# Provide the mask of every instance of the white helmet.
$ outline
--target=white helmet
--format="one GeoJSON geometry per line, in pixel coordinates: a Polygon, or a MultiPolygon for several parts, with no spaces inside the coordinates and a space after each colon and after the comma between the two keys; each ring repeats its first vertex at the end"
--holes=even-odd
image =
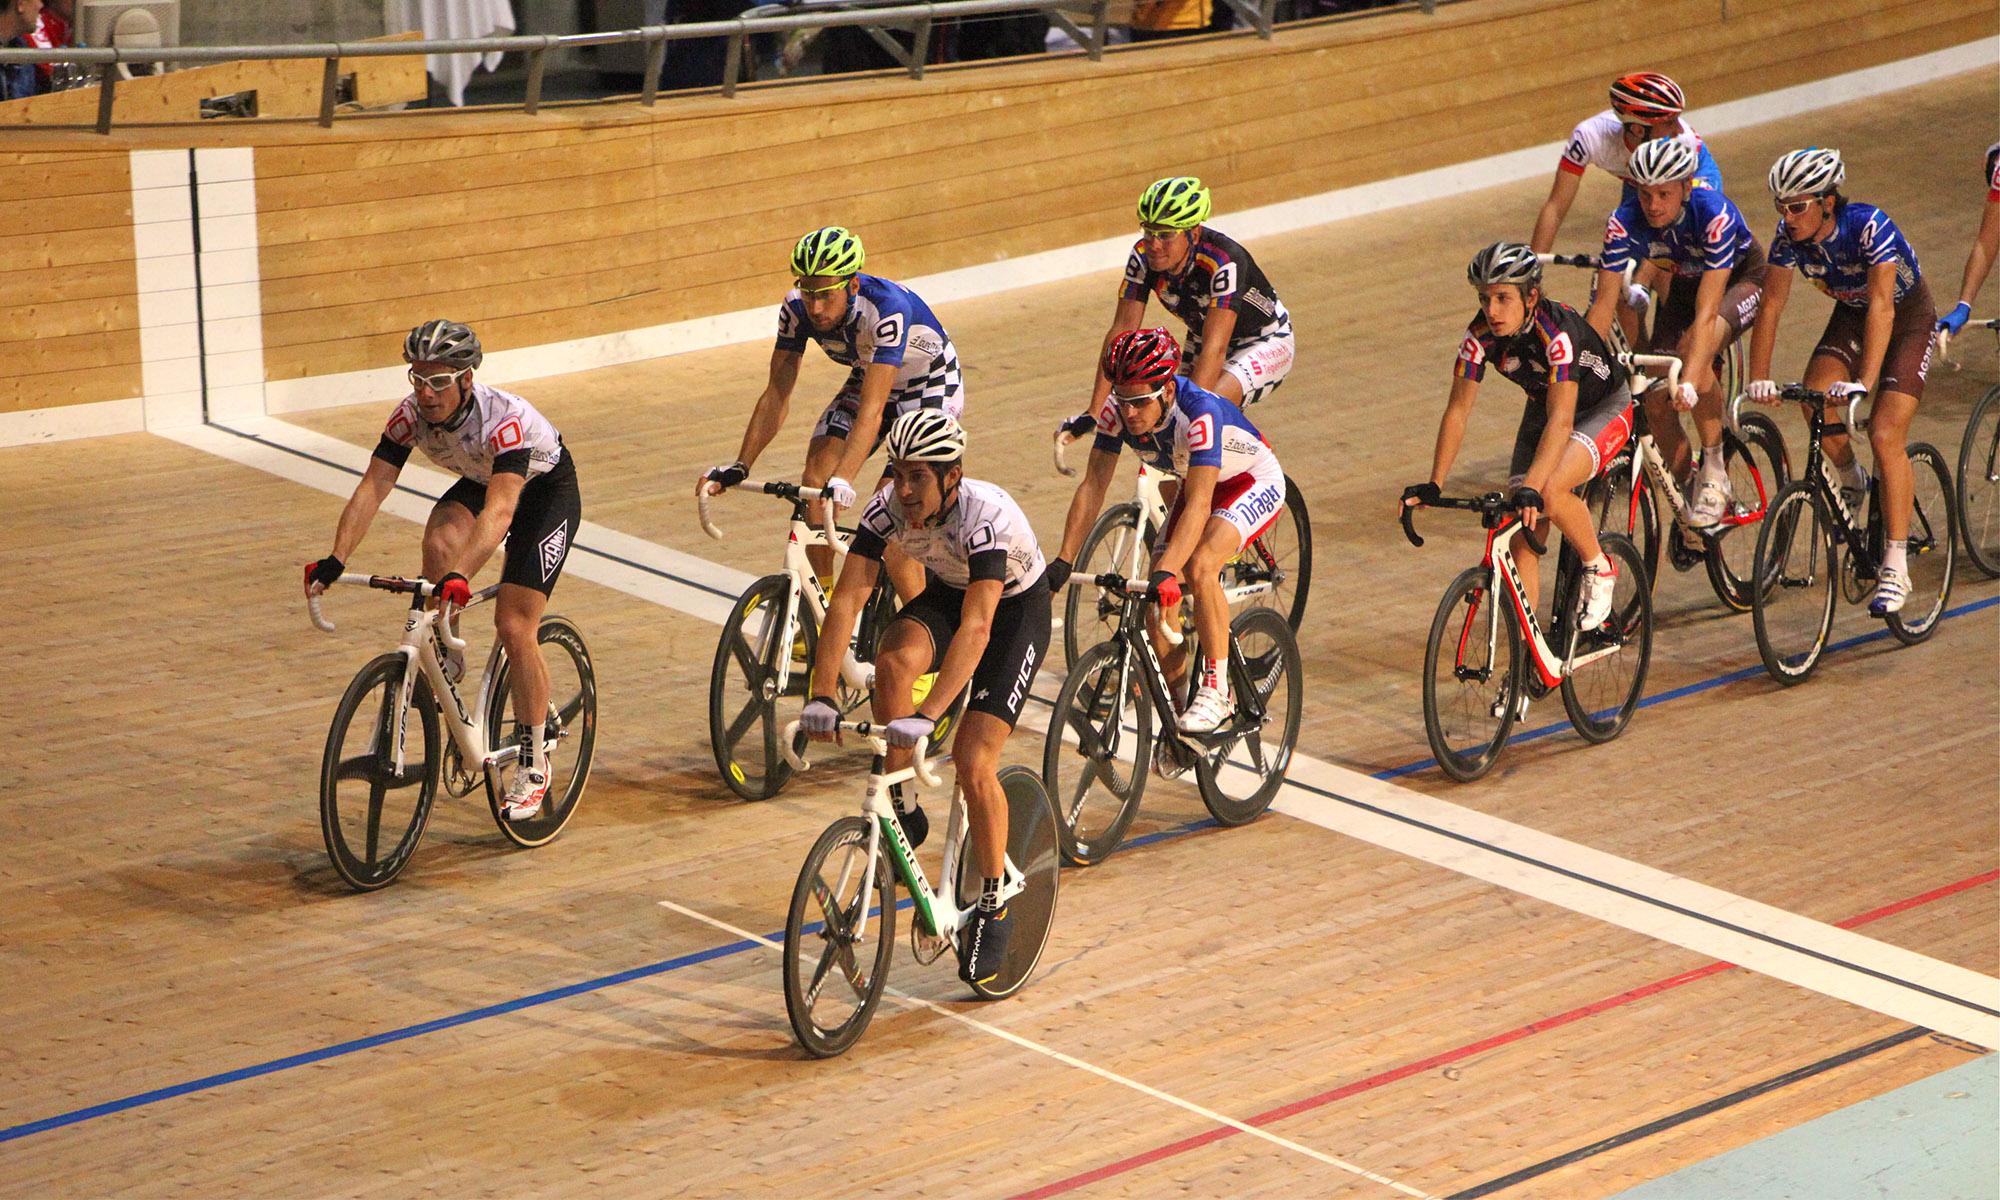
{"type": "Polygon", "coordinates": [[[1770,169],[1767,182],[1770,190],[1777,200],[1829,194],[1837,190],[1844,181],[1844,164],[1837,149],[1811,147],[1790,152],[1780,157],[1770,169]]]}
{"type": "Polygon", "coordinates": [[[901,415],[891,426],[886,439],[888,458],[893,462],[911,461],[916,462],[953,463],[963,458],[967,442],[966,436],[958,421],[942,409],[920,408],[901,415]]]}
{"type": "Polygon", "coordinates": [[[1695,175],[1698,165],[1698,153],[1693,146],[1677,138],[1658,138],[1644,143],[1632,152],[1628,170],[1633,183],[1641,185],[1656,185],[1690,179],[1695,175]]]}

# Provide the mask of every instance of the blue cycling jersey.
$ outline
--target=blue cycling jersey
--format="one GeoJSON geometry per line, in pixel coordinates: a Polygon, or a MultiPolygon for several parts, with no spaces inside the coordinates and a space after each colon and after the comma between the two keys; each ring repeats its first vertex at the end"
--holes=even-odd
{"type": "Polygon", "coordinates": [[[962,384],[956,350],[941,323],[921,297],[899,283],[866,274],[858,274],[858,291],[850,300],[846,318],[824,332],[811,324],[799,291],[789,291],[781,307],[776,345],[780,350],[802,351],[808,339],[816,341],[831,360],[853,369],[855,378],[849,386],[858,387],[858,375],[869,364],[889,364],[898,368],[889,400],[891,406],[904,401],[942,402],[957,394],[962,384]]]}
{"type": "Polygon", "coordinates": [[[1147,465],[1183,478],[1192,466],[1215,466],[1222,482],[1276,463],[1275,455],[1258,430],[1235,404],[1194,384],[1183,375],[1175,379],[1175,399],[1160,427],[1142,436],[1125,431],[1115,397],[1108,398],[1098,414],[1094,448],[1116,455],[1128,444],[1147,465]]]}
{"type": "Polygon", "coordinates": [[[1787,237],[1781,220],[1772,243],[1769,261],[1775,266],[1792,267],[1839,304],[1865,308],[1868,303],[1868,277],[1871,267],[1885,263],[1895,263],[1895,299],[1898,303],[1922,282],[1916,253],[1889,215],[1872,205],[1847,200],[1836,207],[1831,228],[1823,237],[1799,243],[1787,237]]]}
{"type": "Polygon", "coordinates": [[[1739,209],[1718,190],[1698,188],[1691,190],[1680,216],[1666,229],[1651,228],[1636,197],[1621,204],[1607,222],[1602,259],[1604,270],[1621,271],[1630,263],[1648,260],[1672,269],[1676,276],[1695,277],[1707,270],[1731,268],[1757,244],[1739,209]]]}

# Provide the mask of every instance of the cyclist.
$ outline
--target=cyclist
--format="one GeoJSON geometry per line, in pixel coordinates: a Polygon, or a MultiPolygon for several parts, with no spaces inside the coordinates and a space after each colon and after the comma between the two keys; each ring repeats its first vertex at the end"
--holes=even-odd
{"type": "MultiPolygon", "coordinates": [[[[997,774],[1000,754],[1019,716],[1051,636],[1051,606],[1042,553],[1023,511],[1002,487],[963,475],[966,434],[949,412],[922,407],[900,416],[887,433],[890,482],[869,499],[827,612],[813,672],[813,698],[806,706],[800,724],[817,741],[836,736],[841,708],[831,694],[839,678],[842,655],[889,546],[898,546],[925,569],[926,588],[897,612],[877,650],[873,713],[891,747],[886,770],[908,763],[911,748],[929,737],[968,684],[972,695],[953,743],[953,761],[968,805],[973,851],[983,880],[977,910],[965,936],[961,977],[972,984],[990,981],[1003,965],[1009,927],[999,897],[1007,843],[1008,810],[997,774]],[[921,673],[939,673],[922,702],[913,704],[913,686],[921,673]]],[[[891,798],[912,848],[925,840],[929,822],[921,807],[908,810],[898,788],[891,798]]]]}
{"type": "MultiPolygon", "coordinates": [[[[472,380],[484,354],[474,331],[459,322],[432,319],[412,329],[403,350],[412,391],[392,412],[365,471],[340,516],[331,553],[304,569],[306,594],[315,596],[338,579],[416,446],[436,465],[460,476],[430,511],[422,542],[423,577],[435,581],[439,602],[458,609],[471,601],[470,582],[505,539],[506,549],[495,609],[495,630],[509,657],[511,692],[516,715],[548,713],[550,680],[538,646],[539,623],[581,521],[581,503],[573,459],[553,425],[522,397],[472,380]]],[[[547,794],[553,748],[544,721],[519,726],[520,764],[505,794],[501,813],[510,820],[526,820],[539,813],[547,794]]],[[[449,668],[455,676],[463,671],[463,656],[453,651],[449,668]]]]}
{"type": "Polygon", "coordinates": [[[1654,349],[1679,356],[1685,364],[1678,394],[1669,397],[1663,380],[1644,396],[1649,426],[1668,465],[1683,472],[1690,454],[1676,411],[1692,409],[1703,452],[1689,512],[1690,527],[1707,528],[1719,523],[1731,499],[1722,441],[1724,403],[1716,369],[1719,356],[1756,318],[1767,268],[1764,252],[1736,207],[1719,189],[1694,187],[1700,156],[1685,141],[1655,138],[1633,151],[1630,167],[1637,194],[1621,204],[1608,220],[1595,296],[1587,316],[1592,328],[1608,339],[1621,274],[1626,265],[1650,259],[1673,276],[1658,306],[1652,336],[1654,349]]]}
{"type": "MultiPolygon", "coordinates": [[[[1516,435],[1509,468],[1512,501],[1530,527],[1539,527],[1544,511],[1583,561],[1581,629],[1599,628],[1610,613],[1617,565],[1601,550],[1590,511],[1574,490],[1596,477],[1624,445],[1632,430],[1634,415],[1628,373],[1600,334],[1574,310],[1542,293],[1542,264],[1529,246],[1500,241],[1481,250],[1469,263],[1466,276],[1480,295],[1481,309],[1469,325],[1454,366],[1452,386],[1436,439],[1430,479],[1404,489],[1402,503],[1413,508],[1437,500],[1459,451],[1473,404],[1489,362],[1530,397],[1516,435]]],[[[1534,554],[1516,560],[1524,592],[1536,596],[1538,568],[1534,554]]]]}
{"type": "MultiPolygon", "coordinates": [[[[1888,215],[1876,207],[1847,199],[1840,191],[1846,171],[1838,150],[1811,148],[1789,152],[1774,163],[1767,180],[1781,219],[1772,244],[1768,297],[1751,339],[1748,396],[1762,402],[1773,402],[1779,389],[1768,374],[1778,326],[1797,270],[1834,300],[1834,307],[1807,367],[1804,384],[1827,393],[1829,411],[1857,395],[1873,394],[1869,435],[1880,480],[1885,542],[1882,572],[1868,610],[1877,617],[1900,611],[1908,595],[1907,540],[1913,510],[1913,480],[1905,445],[1908,428],[1923,393],[1932,350],[1935,309],[1913,248],[1888,215]]],[[[1826,457],[1840,469],[1844,494],[1852,507],[1866,492],[1870,477],[1856,460],[1846,434],[1825,438],[1826,457]]]]}
{"type": "MultiPolygon", "coordinates": [[[[862,272],[866,254],[860,239],[848,229],[830,225],[805,234],[795,245],[790,264],[796,283],[781,305],[767,385],[756,402],[735,462],[705,471],[695,485],[713,494],[744,481],[752,464],[784,423],[808,338],[816,342],[830,359],[851,369],[847,381],[819,417],[810,437],[801,483],[827,489],[837,510],[854,506],[858,497],[851,483],[894,419],[916,408],[940,409],[956,418],[963,412],[964,392],[957,351],[938,318],[919,296],[900,284],[862,272]]],[[[898,594],[907,600],[923,589],[922,571],[893,552],[888,564],[898,594]]],[[[832,548],[815,545],[807,551],[825,586],[830,583],[832,548]]],[[[821,520],[815,503],[812,520],[821,520]]]]}
{"type": "Polygon", "coordinates": [[[1966,260],[1957,304],[1938,321],[1938,330],[1954,335],[1961,331],[1971,315],[1971,307],[2000,251],[2000,141],[1986,151],[1987,196],[1975,242],[1966,260]]]}
{"type": "MultiPolygon", "coordinates": [[[[1288,312],[1247,249],[1205,223],[1212,210],[1211,192],[1195,177],[1169,177],[1149,185],[1138,202],[1137,215],[1142,235],[1130,254],[1104,348],[1123,333],[1139,328],[1152,295],[1187,326],[1184,356],[1188,380],[1244,409],[1270,395],[1285,380],[1295,358],[1295,340],[1288,312]]],[[[1061,425],[1073,437],[1081,437],[1095,427],[1113,386],[1102,370],[1102,348],[1089,408],[1061,425]]]]}
{"type": "MultiPolygon", "coordinates": [[[[1122,332],[1112,338],[1102,357],[1100,373],[1112,390],[1095,418],[1096,435],[1087,468],[1069,507],[1059,554],[1050,565],[1051,589],[1065,586],[1084,537],[1100,511],[1122,447],[1130,445],[1148,465],[1179,478],[1181,486],[1153,551],[1151,583],[1159,589],[1159,613],[1175,610],[1185,588],[1193,597],[1202,653],[1196,692],[1177,721],[1183,733],[1212,733],[1235,711],[1227,673],[1228,605],[1220,578],[1221,566],[1278,518],[1286,495],[1283,469],[1267,442],[1236,405],[1179,374],[1181,350],[1168,330],[1156,327],[1122,332]],[[1187,512],[1207,513],[1206,518],[1182,520],[1187,512]]],[[[1176,695],[1186,669],[1184,650],[1169,651],[1159,633],[1155,615],[1154,637],[1176,695]]]]}

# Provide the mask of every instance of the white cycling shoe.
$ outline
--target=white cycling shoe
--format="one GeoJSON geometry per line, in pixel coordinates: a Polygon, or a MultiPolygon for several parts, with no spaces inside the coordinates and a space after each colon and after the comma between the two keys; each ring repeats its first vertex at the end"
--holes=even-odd
{"type": "Polygon", "coordinates": [[[1581,585],[1581,607],[1578,627],[1584,631],[1592,631],[1602,626],[1610,614],[1618,572],[1616,563],[1606,555],[1602,571],[1586,566],[1583,570],[1581,585]]]}
{"type": "Polygon", "coordinates": [[[1222,689],[1202,686],[1196,692],[1188,707],[1178,718],[1177,727],[1182,733],[1201,734],[1213,733],[1236,711],[1233,699],[1222,689]]]}
{"type": "Polygon", "coordinates": [[[1716,477],[1703,474],[1697,478],[1695,494],[1689,509],[1688,524],[1695,529],[1707,529],[1719,524],[1733,499],[1728,477],[1716,477]]]}
{"type": "Polygon", "coordinates": [[[1872,615],[1880,617],[1899,612],[1903,609],[1911,590],[1911,583],[1906,571],[1886,568],[1881,571],[1877,588],[1869,604],[1869,611],[1872,615]]]}
{"type": "Polygon", "coordinates": [[[552,765],[553,745],[545,742],[542,756],[534,768],[516,771],[502,799],[501,816],[510,821],[530,820],[540,813],[547,796],[552,765]]]}

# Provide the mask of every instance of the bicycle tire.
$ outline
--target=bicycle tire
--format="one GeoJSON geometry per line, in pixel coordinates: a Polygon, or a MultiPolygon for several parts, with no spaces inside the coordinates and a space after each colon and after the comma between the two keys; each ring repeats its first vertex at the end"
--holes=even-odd
{"type": "Polygon", "coordinates": [[[881,999],[895,946],[895,874],[890,853],[879,851],[872,894],[864,894],[870,832],[869,820],[857,815],[838,819],[820,834],[803,863],[788,908],[783,949],[783,986],[788,1020],[801,1047],[816,1058],[829,1058],[845,1052],[865,1031],[881,999]],[[837,1023],[827,1027],[814,1014],[829,984],[843,984],[856,1002],[837,1023]],[[868,925],[875,942],[864,948],[852,932],[871,905],[874,910],[868,925]],[[842,854],[836,876],[828,886],[823,869],[836,853],[842,854]],[[807,955],[817,951],[810,971],[804,970],[807,955]],[[851,900],[845,895],[850,882],[855,893],[851,900]]]}
{"type": "Polygon", "coordinates": [[[1740,419],[1740,433],[1724,428],[1724,452],[1733,495],[1731,516],[1746,523],[1728,525],[1705,539],[1704,563],[1711,587],[1722,604],[1732,612],[1749,612],[1754,581],[1755,537],[1746,535],[1768,510],[1768,503],[1789,480],[1789,464],[1782,433],[1769,417],[1761,413],[1745,413],[1740,419]],[[1762,510],[1753,509],[1751,499],[1754,495],[1762,510]]]}
{"type": "MultiPolygon", "coordinates": [[[[1003,999],[1024,987],[1044,953],[1053,923],[1060,883],[1059,821],[1037,772],[1018,764],[1002,768],[997,775],[1008,804],[1008,854],[1023,877],[1023,889],[1007,902],[1007,919],[1012,924],[1002,968],[989,983],[969,985],[977,997],[987,1000],[1003,999]]],[[[979,885],[974,857],[968,844],[959,864],[958,894],[962,897],[978,896],[979,885]]],[[[963,960],[964,946],[959,945],[959,957],[963,960]]]]}
{"type": "Polygon", "coordinates": [[[1601,533],[1619,533],[1628,537],[1639,550],[1646,567],[1646,579],[1656,583],[1662,542],[1656,498],[1646,476],[1640,475],[1636,493],[1631,490],[1631,455],[1636,452],[1629,441],[1627,448],[1614,457],[1611,464],[1586,488],[1585,499],[1591,510],[1595,529],[1601,533]]]}
{"type": "MultiPolygon", "coordinates": [[[[549,669],[551,713],[545,731],[557,742],[551,760],[548,795],[540,812],[533,819],[509,820],[501,812],[502,797],[494,785],[494,773],[484,773],[489,807],[496,823],[507,838],[524,849],[547,844],[559,835],[573,817],[583,795],[593,762],[597,720],[597,696],[592,659],[580,629],[566,617],[550,614],[542,617],[537,633],[537,646],[557,646],[568,670],[549,669]]],[[[511,667],[504,653],[498,655],[488,691],[486,739],[489,750],[503,745],[502,734],[508,725],[506,709],[512,705],[507,683],[511,667]]]]}
{"type": "Polygon", "coordinates": [[[1600,744],[1616,738],[1626,727],[1640,702],[1650,660],[1653,625],[1650,582],[1643,578],[1644,567],[1638,550],[1623,535],[1611,534],[1601,538],[1604,553],[1616,561],[1619,573],[1609,617],[1600,629],[1579,634],[1579,647],[1617,644],[1630,649],[1636,642],[1636,656],[1623,650],[1594,661],[1565,676],[1560,688],[1565,709],[1574,728],[1587,741],[1600,744]],[[1624,667],[1625,679],[1617,679],[1615,667],[1624,667]]]}
{"type": "Polygon", "coordinates": [[[323,754],[320,777],[320,812],[323,838],[331,864],[344,882],[357,891],[372,891],[393,882],[405,869],[420,842],[436,798],[442,759],[439,708],[421,672],[413,685],[409,713],[414,714],[424,742],[415,761],[408,753],[408,715],[404,726],[405,768],[400,777],[389,768],[390,729],[394,705],[408,661],[402,653],[390,652],[369,661],[353,678],[337,705],[323,754]],[[381,850],[383,803],[388,792],[413,786],[418,789],[403,828],[385,854],[381,850]],[[361,818],[361,853],[356,853],[339,794],[339,782],[357,778],[368,779],[368,804],[361,818]],[[364,702],[378,687],[384,691],[374,714],[368,744],[356,755],[345,754],[347,733],[364,702]]]}
{"type": "Polygon", "coordinates": [[[1962,437],[1957,466],[1958,525],[1968,561],[1987,578],[2000,578],[2000,385],[1993,386],[1975,404],[1962,437]],[[1991,433],[1982,431],[1990,423],[1991,433]]]}
{"type": "Polygon", "coordinates": [[[1465,569],[1447,587],[1434,616],[1425,655],[1423,694],[1426,733],[1434,758],[1447,776],[1459,782],[1473,782],[1488,772],[1496,761],[1517,718],[1522,659],[1521,634],[1511,613],[1489,589],[1490,573],[1484,566],[1465,569]],[[1440,694],[1440,662],[1450,664],[1445,675],[1455,686],[1440,694]],[[1453,738],[1461,714],[1467,737],[1453,738]],[[1474,653],[1471,666],[1461,657],[1468,651],[1477,651],[1484,645],[1485,653],[1474,653]],[[1460,674],[1460,668],[1485,677],[1473,681],[1460,674]],[[1477,682],[1478,688],[1466,688],[1467,682],[1477,682]]]}
{"type": "Polygon", "coordinates": [[[1832,521],[1810,480],[1796,480],[1781,489],[1760,525],[1754,571],[1759,584],[1753,593],[1753,623],[1760,656],[1768,675],[1787,687],[1802,682],[1811,675],[1824,652],[1834,621],[1834,608],[1841,566],[1835,553],[1832,521]],[[1813,598],[1819,598],[1815,616],[1813,598]]]}
{"type": "Polygon", "coordinates": [[[1120,639],[1089,647],[1066,678],[1056,700],[1045,739],[1042,780],[1054,807],[1059,846],[1064,861],[1074,866],[1090,866],[1102,861],[1117,849],[1138,812],[1146,784],[1152,749],[1154,710],[1134,651],[1120,639]],[[1122,669],[1131,692],[1120,702],[1114,702],[1122,669]],[[1075,769],[1074,787],[1063,787],[1063,767],[1075,769]],[[1129,747],[1130,763],[1120,763],[1120,750],[1129,747]],[[1130,726],[1124,718],[1127,704],[1131,710],[1130,726]],[[1120,781],[1121,768],[1130,774],[1120,781]]]}
{"type": "Polygon", "coordinates": [[[1219,825],[1243,825],[1263,814],[1278,793],[1297,740],[1303,704],[1302,664],[1295,635],[1286,621],[1273,609],[1254,607],[1238,614],[1231,622],[1229,663],[1233,689],[1239,697],[1237,711],[1225,728],[1246,721],[1241,688],[1254,687],[1266,706],[1261,725],[1249,726],[1199,755],[1193,765],[1202,800],[1219,825]],[[1229,789],[1241,773],[1255,779],[1255,786],[1237,794],[1229,789]],[[1275,749],[1270,745],[1274,724],[1277,736],[1275,749]]]}
{"type": "Polygon", "coordinates": [[[1913,489],[1912,517],[1907,542],[1907,564],[1912,590],[1902,610],[1885,617],[1891,634],[1904,645],[1914,645],[1930,638],[1947,607],[1954,579],[1957,544],[1957,496],[1941,452],[1928,443],[1913,443],[1908,447],[1913,489]],[[1938,520],[1945,522],[1945,529],[1937,529],[1938,520]]]}
{"type": "Polygon", "coordinates": [[[1067,587],[1063,615],[1063,642],[1066,668],[1073,668],[1081,653],[1100,642],[1111,640],[1118,632],[1120,600],[1088,581],[1096,574],[1126,569],[1130,543],[1116,536],[1123,530],[1126,537],[1142,535],[1140,505],[1129,500],[1106,509],[1093,525],[1077,555],[1074,566],[1075,585],[1067,587]],[[1100,561],[1099,550],[1105,551],[1100,561]]]}
{"type": "MultiPolygon", "coordinates": [[[[790,594],[791,578],[779,572],[757,580],[740,596],[723,623],[711,669],[709,696],[709,730],[712,753],[724,783],[741,799],[758,802],[778,795],[794,774],[779,749],[781,730],[773,681],[777,670],[777,654],[785,652],[770,635],[790,594]]],[[[818,635],[807,613],[802,612],[798,623],[803,662],[794,662],[785,695],[802,697],[808,685],[818,635]]]]}
{"type": "Polygon", "coordinates": [[[1225,584],[1237,585],[1270,581],[1271,590],[1249,603],[1279,612],[1295,634],[1299,632],[1309,596],[1313,558],[1309,512],[1300,489],[1291,477],[1285,476],[1286,492],[1283,511],[1267,530],[1249,542],[1224,569],[1225,584]]]}

